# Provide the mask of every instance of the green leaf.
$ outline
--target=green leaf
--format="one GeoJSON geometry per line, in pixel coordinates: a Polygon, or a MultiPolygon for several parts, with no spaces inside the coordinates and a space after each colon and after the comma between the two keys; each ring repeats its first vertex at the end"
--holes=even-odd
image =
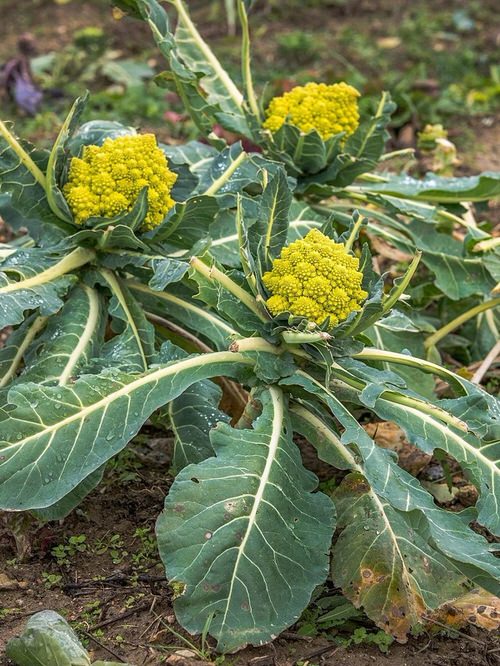
{"type": "Polygon", "coordinates": [[[196,243],[209,235],[209,227],[219,209],[216,198],[207,196],[196,196],[176,204],[171,210],[163,223],[147,236],[155,243],[167,241],[184,249],[188,249],[196,243]]]}
{"type": "MultiPolygon", "coordinates": [[[[262,332],[263,329],[269,328],[269,324],[265,323],[236,296],[222,286],[220,282],[214,279],[209,279],[197,271],[193,271],[191,277],[197,283],[199,290],[196,298],[204,302],[223,317],[230,324],[234,325],[237,331],[244,331],[250,335],[256,333],[262,332]]],[[[246,282],[243,276],[238,271],[234,271],[227,275],[231,280],[235,282],[246,292],[246,282]]]]}
{"type": "MultiPolygon", "coordinates": [[[[437,550],[450,559],[450,565],[481,586],[495,594],[500,594],[500,562],[490,551],[495,550],[495,546],[489,543],[481,536],[470,529],[469,524],[476,516],[472,509],[458,513],[445,511],[436,505],[432,496],[421,486],[417,480],[397,465],[392,452],[378,447],[343,404],[337,396],[304,373],[300,372],[294,376],[281,380],[280,385],[299,387],[328,406],[344,429],[340,439],[341,443],[361,456],[360,469],[377,496],[386,501],[396,510],[405,512],[420,511],[427,521],[427,528],[437,550]]],[[[352,391],[351,401],[358,402],[357,391],[352,391]]]]}
{"type": "Polygon", "coordinates": [[[174,37],[175,48],[189,71],[201,74],[200,84],[207,97],[209,103],[219,108],[226,113],[242,117],[243,96],[220,63],[213,52],[200,35],[193,23],[182,0],[168,0],[177,10],[178,21],[174,37]]]}
{"type": "Polygon", "coordinates": [[[26,310],[39,309],[41,316],[51,315],[62,307],[62,298],[76,279],[74,275],[66,275],[70,271],[88,262],[93,256],[93,252],[82,249],[77,249],[69,255],[62,257],[50,252],[35,248],[26,250],[21,250],[9,256],[0,263],[0,329],[8,325],[16,325],[22,321],[26,310]]]}
{"type": "MultiPolygon", "coordinates": [[[[368,337],[376,348],[383,350],[397,350],[405,353],[410,352],[413,357],[420,358],[425,358],[424,339],[421,329],[414,324],[409,317],[397,310],[393,310],[390,314],[377,322],[373,327],[364,331],[364,335],[368,337]]],[[[412,388],[422,395],[430,398],[434,396],[434,381],[431,375],[425,375],[417,369],[398,365],[398,375],[406,381],[408,387],[412,388]]],[[[383,363],[380,367],[389,369],[389,364],[383,363]]]]}
{"type": "Polygon", "coordinates": [[[170,29],[168,15],[156,0],[129,0],[135,15],[139,14],[148,24],[158,47],[171,66],[167,74],[174,82],[178,93],[196,125],[205,135],[210,132],[215,121],[217,113],[222,113],[234,119],[241,127],[245,128],[245,116],[243,110],[243,96],[194,26],[184,5],[180,0],[168,0],[177,8],[178,20],[175,36],[170,29]]]}
{"type": "Polygon", "coordinates": [[[171,428],[173,432],[175,445],[172,464],[177,473],[191,463],[198,463],[215,454],[209,436],[210,431],[220,422],[225,423],[229,422],[229,417],[218,408],[222,396],[222,392],[217,385],[209,381],[203,381],[192,386],[169,404],[168,411],[171,428]]]}
{"type": "Polygon", "coordinates": [[[102,259],[102,265],[113,270],[120,269],[125,269],[131,273],[135,273],[155,291],[162,291],[168,286],[182,279],[189,267],[189,263],[177,259],[159,254],[151,254],[149,249],[148,253],[142,252],[123,251],[115,249],[108,253],[102,259]]]}
{"type": "Polygon", "coordinates": [[[122,136],[136,135],[136,130],[132,127],[128,127],[116,121],[94,120],[82,124],[79,128],[67,141],[67,148],[70,152],[72,156],[79,156],[84,146],[89,145],[94,145],[101,146],[107,137],[113,139],[122,136]]]}
{"type": "Polygon", "coordinates": [[[223,423],[212,430],[211,439],[217,457],[186,467],[175,480],[157,524],[159,548],[169,579],[185,585],[183,594],[174,601],[177,618],[188,631],[200,634],[207,625],[211,634],[217,638],[219,651],[232,651],[249,643],[257,645],[269,641],[296,621],[309,601],[314,588],[324,580],[328,565],[328,553],[334,525],[334,512],[331,500],[321,493],[312,493],[318,483],[316,477],[303,468],[298,449],[294,443],[286,407],[281,391],[276,387],[263,391],[259,396],[263,406],[262,415],[255,421],[253,429],[237,430],[223,423]]]}
{"type": "Polygon", "coordinates": [[[25,629],[21,636],[11,639],[7,645],[6,650],[7,657],[19,666],[33,666],[37,664],[44,666],[90,666],[91,662],[88,654],[81,644],[73,630],[63,617],[53,611],[42,611],[33,615],[28,621],[25,629]]]}
{"type": "Polygon", "coordinates": [[[206,338],[213,347],[219,350],[226,350],[234,337],[238,337],[238,331],[231,326],[214,312],[201,303],[197,303],[194,292],[188,290],[182,285],[170,285],[168,292],[156,292],[140,283],[128,281],[127,286],[148,311],[179,323],[189,329],[197,331],[202,340],[206,338]]]}
{"type": "MultiPolygon", "coordinates": [[[[362,607],[369,617],[381,628],[403,642],[410,630],[422,624],[427,610],[436,608],[446,601],[463,593],[466,579],[456,566],[433,546],[423,513],[414,509],[408,513],[394,506],[378,492],[377,486],[368,484],[367,473],[371,468],[361,462],[353,449],[345,445],[332,427],[316,415],[312,409],[296,404],[292,409],[293,427],[309,440],[318,450],[320,458],[329,460],[332,454],[343,461],[342,466],[352,470],[332,495],[338,511],[338,527],[340,534],[332,552],[332,578],[357,608],[362,607]]],[[[400,473],[387,451],[376,456],[385,462],[400,473]]]]}
{"type": "Polygon", "coordinates": [[[19,153],[14,150],[0,133],[0,212],[5,222],[18,231],[22,226],[28,229],[32,237],[43,245],[50,246],[73,231],[73,227],[60,220],[52,211],[46,199],[44,174],[47,165],[48,153],[35,150],[33,146],[23,143],[22,148],[33,162],[41,174],[39,180],[27,167],[19,153]]]}
{"type": "Polygon", "coordinates": [[[272,265],[272,260],[278,256],[287,239],[289,224],[289,211],[292,199],[292,193],[288,185],[287,178],[284,170],[280,169],[270,180],[263,193],[260,202],[260,208],[257,222],[250,228],[248,233],[250,249],[254,257],[259,256],[261,266],[265,269],[270,269],[272,265]]]}
{"type": "Polygon", "coordinates": [[[469,395],[455,400],[437,401],[438,406],[461,418],[466,418],[469,423],[475,418],[483,424],[489,412],[491,415],[489,433],[483,440],[471,432],[465,433],[449,424],[444,423],[436,417],[409,405],[399,405],[381,398],[376,400],[373,409],[381,418],[397,422],[401,426],[410,442],[427,452],[431,453],[438,448],[447,452],[466,468],[470,468],[480,479],[479,487],[480,495],[476,507],[478,514],[478,521],[496,534],[500,534],[500,469],[498,462],[500,455],[500,432],[497,424],[500,411],[500,402],[496,401],[496,415],[489,404],[496,399],[480,395],[480,391],[476,389],[476,395],[469,395]]]}
{"type": "MultiPolygon", "coordinates": [[[[221,264],[233,267],[240,267],[240,261],[238,235],[236,231],[234,211],[225,210],[220,212],[210,231],[210,235],[213,240],[210,247],[210,252],[221,264]]],[[[313,211],[311,207],[304,203],[292,200],[289,212],[288,229],[286,242],[290,243],[306,235],[311,228],[322,228],[325,218],[313,211]]]]}
{"type": "Polygon", "coordinates": [[[24,355],[34,339],[46,324],[47,318],[34,314],[29,317],[9,336],[4,344],[0,349],[0,387],[3,387],[10,383],[15,377],[17,372],[23,363],[24,355]]]}
{"type": "Polygon", "coordinates": [[[65,165],[67,160],[67,144],[75,130],[78,122],[84,110],[88,97],[88,92],[76,100],[64,122],[51,150],[47,164],[46,177],[46,194],[49,205],[53,212],[60,218],[69,223],[73,223],[73,217],[65,198],[60,188],[63,178],[65,165]]]}
{"type": "Polygon", "coordinates": [[[60,312],[50,318],[44,331],[30,346],[25,354],[25,368],[19,378],[21,382],[49,383],[56,382],[63,385],[75,376],[97,356],[104,339],[104,328],[106,321],[104,314],[104,303],[98,292],[84,285],[73,288],[60,312]]]}
{"type": "Polygon", "coordinates": [[[106,465],[105,464],[90,474],[83,480],[70,492],[57,502],[45,508],[32,511],[37,519],[43,521],[52,521],[61,520],[65,518],[101,483],[104,473],[106,465]]]}
{"type": "Polygon", "coordinates": [[[323,186],[340,187],[345,187],[351,184],[360,175],[375,168],[382,154],[389,135],[387,129],[395,105],[391,100],[389,93],[384,92],[374,115],[366,120],[362,121],[357,129],[345,142],[344,146],[338,141],[329,145],[336,137],[328,140],[328,165],[317,173],[301,179],[298,188],[300,192],[315,192],[322,195],[323,186]]]}
{"type": "Polygon", "coordinates": [[[458,178],[441,177],[429,172],[423,180],[415,179],[407,175],[398,175],[382,174],[387,182],[360,184],[357,189],[364,191],[387,194],[408,199],[418,199],[431,202],[442,203],[458,203],[472,201],[476,202],[489,200],[500,195],[500,172],[487,171],[475,176],[458,177],[458,178]]]}
{"type": "Polygon", "coordinates": [[[50,387],[36,384],[18,384],[9,389],[7,401],[0,407],[0,506],[7,510],[22,510],[49,507],[70,492],[84,479],[122,449],[154,411],[177,397],[195,382],[214,376],[234,376],[243,368],[254,365],[250,355],[227,352],[217,352],[192,357],[154,368],[141,375],[125,374],[112,369],[99,375],[84,375],[71,385],[50,387]]]}
{"type": "Polygon", "coordinates": [[[407,513],[396,510],[387,502],[378,498],[360,472],[353,472],[346,477],[333,495],[338,514],[338,527],[341,531],[332,556],[332,576],[335,584],[341,587],[357,608],[361,607],[385,631],[404,642],[409,631],[422,623],[422,617],[429,608],[434,609],[444,602],[461,595],[467,590],[465,577],[451,567],[449,560],[432,546],[424,516],[418,511],[407,513]]]}
{"type": "Polygon", "coordinates": [[[466,253],[463,242],[457,240],[444,233],[433,230],[430,233],[428,224],[413,219],[406,227],[414,242],[423,252],[422,260],[425,264],[436,276],[435,285],[451,299],[456,300],[462,299],[473,294],[488,294],[496,284],[480,254],[466,253]]]}
{"type": "Polygon", "coordinates": [[[109,313],[112,318],[112,328],[118,334],[103,346],[99,360],[99,365],[119,367],[128,373],[145,371],[153,359],[155,353],[154,344],[154,327],[146,318],[142,308],[131,293],[125,283],[112,272],[102,268],[98,275],[102,278],[102,282],[111,292],[112,296],[109,306],[109,313]]]}
{"type": "Polygon", "coordinates": [[[182,202],[187,200],[197,186],[202,176],[209,168],[218,152],[214,147],[207,144],[196,141],[191,141],[185,144],[174,146],[159,144],[167,157],[169,164],[169,168],[179,175],[172,191],[172,196],[175,201],[182,202]]]}

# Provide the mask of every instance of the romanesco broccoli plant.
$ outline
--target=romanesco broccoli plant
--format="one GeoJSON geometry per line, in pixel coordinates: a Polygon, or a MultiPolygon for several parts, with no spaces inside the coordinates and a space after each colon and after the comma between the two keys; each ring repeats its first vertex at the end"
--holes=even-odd
{"type": "Polygon", "coordinates": [[[331,85],[310,82],[304,86],[298,86],[278,97],[272,99],[266,111],[267,118],[263,127],[275,133],[286,121],[306,133],[315,129],[320,135],[325,140],[338,133],[345,132],[347,136],[353,133],[359,125],[359,116],[357,100],[360,94],[355,88],[344,82],[331,85]]]}
{"type": "Polygon", "coordinates": [[[283,249],[279,258],[274,260],[272,270],[263,274],[263,283],[271,294],[267,302],[267,308],[275,316],[285,312],[304,317],[318,324],[323,323],[328,316],[331,328],[346,318],[351,312],[359,310],[362,302],[369,295],[361,287],[363,275],[358,269],[359,260],[347,252],[344,245],[333,241],[318,230],[313,228],[303,239],[295,241],[283,249]]]}
{"type": "Polygon", "coordinates": [[[85,147],[81,158],[74,157],[71,162],[68,181],[64,187],[64,192],[77,224],[84,224],[88,218],[95,216],[111,218],[132,208],[140,192],[144,187],[148,187],[148,212],[143,225],[143,229],[151,229],[162,222],[167,212],[175,203],[170,194],[177,177],[168,167],[168,162],[162,150],[157,146],[156,139],[153,134],[146,134],[106,139],[101,147],[92,145],[85,147]]]}

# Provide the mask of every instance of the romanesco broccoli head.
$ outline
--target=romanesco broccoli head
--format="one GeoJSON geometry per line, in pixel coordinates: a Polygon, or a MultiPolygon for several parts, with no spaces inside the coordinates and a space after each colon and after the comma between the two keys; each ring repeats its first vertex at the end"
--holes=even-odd
{"type": "Polygon", "coordinates": [[[151,134],[107,138],[101,146],[85,146],[81,158],[73,158],[70,165],[68,181],[63,189],[67,201],[77,224],[83,224],[89,218],[94,216],[110,218],[120,213],[131,210],[140,192],[144,187],[148,187],[148,212],[142,227],[143,230],[152,229],[163,221],[166,213],[175,203],[169,194],[178,176],[168,168],[168,162],[163,152],[157,145],[155,136],[151,134]]]}
{"type": "Polygon", "coordinates": [[[264,123],[263,127],[274,133],[286,122],[296,126],[305,133],[316,130],[324,140],[334,135],[344,131],[347,136],[353,133],[359,124],[359,116],[357,100],[360,94],[356,89],[344,82],[328,85],[322,83],[309,83],[304,86],[298,86],[278,97],[272,99],[266,111],[267,118],[264,123]]]}
{"type": "Polygon", "coordinates": [[[267,301],[267,308],[275,316],[285,312],[304,317],[317,324],[323,323],[329,316],[331,328],[346,318],[351,312],[359,310],[362,302],[369,295],[361,287],[363,275],[358,269],[359,260],[347,252],[343,244],[336,243],[315,228],[303,238],[295,241],[283,249],[279,258],[274,260],[272,270],[265,273],[262,280],[271,295],[267,301]]]}

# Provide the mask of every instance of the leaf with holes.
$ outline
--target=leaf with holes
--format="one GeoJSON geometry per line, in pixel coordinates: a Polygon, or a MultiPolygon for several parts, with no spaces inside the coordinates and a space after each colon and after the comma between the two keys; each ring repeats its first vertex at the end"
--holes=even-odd
{"type": "Polygon", "coordinates": [[[311,494],[317,484],[316,477],[303,468],[299,452],[292,440],[292,434],[284,396],[278,388],[270,388],[259,395],[263,408],[252,429],[236,430],[223,423],[212,430],[211,440],[217,456],[195,465],[188,465],[176,478],[157,524],[159,548],[169,578],[184,586],[183,594],[175,600],[176,613],[183,626],[193,633],[200,633],[207,625],[222,651],[230,651],[249,643],[257,645],[271,640],[281,631],[295,622],[308,602],[315,587],[323,581],[327,573],[328,555],[334,524],[334,512],[331,500],[321,493],[311,494]]]}

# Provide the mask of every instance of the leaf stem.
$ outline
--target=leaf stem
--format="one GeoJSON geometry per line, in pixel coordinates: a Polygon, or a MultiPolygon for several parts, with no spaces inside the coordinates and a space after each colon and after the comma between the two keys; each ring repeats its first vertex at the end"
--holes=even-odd
{"type": "Polygon", "coordinates": [[[468,310],[460,315],[444,326],[439,329],[426,339],[423,346],[427,349],[435,345],[443,338],[451,332],[478,314],[485,311],[500,305],[500,298],[496,298],[484,302],[468,310]]]}
{"type": "Polygon", "coordinates": [[[250,337],[248,338],[236,340],[230,345],[230,351],[235,352],[247,352],[251,351],[271,353],[275,355],[280,355],[286,350],[279,346],[275,345],[260,337],[250,337]]]}
{"type": "MultiPolygon", "coordinates": [[[[414,157],[415,153],[415,148],[405,148],[402,149],[386,153],[380,157],[380,162],[387,161],[397,157],[404,157],[409,156],[414,157]]],[[[375,174],[370,174],[373,175],[375,174]]]]}
{"type": "Polygon", "coordinates": [[[45,190],[46,186],[46,178],[44,174],[17,140],[9,131],[6,125],[0,120],[0,134],[5,140],[10,147],[16,154],[19,158],[22,164],[28,169],[35,179],[45,190]]]}
{"type": "Polygon", "coordinates": [[[392,308],[406,289],[415,273],[420,261],[422,255],[422,251],[417,251],[401,281],[387,297],[384,301],[382,306],[384,314],[392,308]]]}
{"type": "MultiPolygon", "coordinates": [[[[410,407],[416,410],[434,417],[460,430],[467,432],[468,430],[467,425],[460,419],[442,409],[423,400],[392,391],[383,391],[378,398],[397,404],[410,407]]],[[[355,377],[334,362],[331,367],[331,372],[338,377],[345,383],[360,392],[367,386],[366,382],[355,377]]]]}
{"type": "Polygon", "coordinates": [[[238,0],[238,12],[242,30],[242,50],[241,52],[242,78],[245,88],[246,96],[251,110],[259,124],[261,123],[261,115],[254,89],[253,80],[251,69],[250,39],[248,17],[243,0],[238,0]]]}
{"type": "Polygon", "coordinates": [[[357,236],[359,231],[365,219],[364,217],[358,214],[358,217],[354,224],[350,234],[344,245],[346,252],[351,252],[355,239],[357,236]]]}
{"type": "Polygon", "coordinates": [[[204,193],[205,196],[212,196],[218,192],[221,188],[230,178],[247,156],[247,152],[242,151],[223,174],[216,180],[212,184],[204,193]]]}
{"type": "Polygon", "coordinates": [[[95,256],[95,252],[87,248],[79,247],[72,252],[57,263],[35,276],[16,282],[9,283],[5,286],[0,288],[0,294],[4,294],[10,292],[22,289],[26,289],[40,285],[55,279],[92,261],[95,256]]]}
{"type": "Polygon", "coordinates": [[[432,362],[405,354],[387,351],[369,347],[365,347],[361,352],[353,355],[353,358],[369,361],[377,361],[396,364],[416,368],[426,373],[435,375],[440,377],[446,381],[462,394],[466,393],[459,377],[454,373],[446,368],[432,362]]]}
{"type": "Polygon", "coordinates": [[[209,280],[217,282],[235,296],[263,322],[269,321],[260,308],[255,298],[232,280],[228,276],[213,265],[211,267],[204,263],[197,257],[191,257],[190,264],[194,270],[209,280]]]}

